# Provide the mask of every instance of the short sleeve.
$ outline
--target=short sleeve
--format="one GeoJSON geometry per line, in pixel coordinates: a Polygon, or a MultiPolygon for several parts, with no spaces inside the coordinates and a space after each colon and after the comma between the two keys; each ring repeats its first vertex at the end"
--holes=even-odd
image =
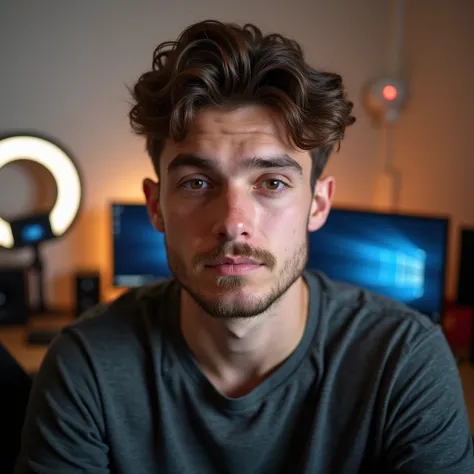
{"type": "Polygon", "coordinates": [[[464,397],[457,365],[447,342],[439,327],[435,327],[422,335],[404,354],[392,378],[388,399],[388,411],[385,429],[384,446],[386,468],[385,472],[405,474],[474,474],[474,460],[472,440],[464,397]]]}
{"type": "Polygon", "coordinates": [[[40,369],[35,378],[23,428],[21,450],[15,469],[15,474],[73,474],[77,473],[102,474],[108,473],[108,450],[105,440],[105,432],[100,395],[92,364],[78,336],[71,330],[66,330],[51,345],[40,369]]]}

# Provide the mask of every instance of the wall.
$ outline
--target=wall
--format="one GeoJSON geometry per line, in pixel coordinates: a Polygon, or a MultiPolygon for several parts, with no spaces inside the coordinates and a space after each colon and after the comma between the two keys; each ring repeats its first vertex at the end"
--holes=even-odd
{"type": "MultiPolygon", "coordinates": [[[[127,119],[128,97],[127,88],[151,63],[152,49],[161,41],[173,38],[190,22],[208,17],[239,22],[254,21],[264,29],[286,33],[301,42],[313,66],[334,70],[344,75],[350,95],[356,103],[355,112],[360,119],[349,131],[340,153],[334,156],[328,170],[338,179],[337,201],[359,205],[369,205],[372,193],[374,165],[379,151],[379,133],[371,127],[360,106],[360,91],[364,82],[379,72],[386,62],[385,51],[389,16],[388,1],[374,0],[292,0],[242,0],[238,2],[217,0],[176,0],[172,2],[111,0],[98,2],[66,2],[59,0],[20,0],[3,5],[0,19],[0,63],[2,67],[0,78],[0,133],[27,129],[50,135],[65,144],[74,154],[85,180],[85,203],[77,223],[63,239],[44,246],[44,253],[47,264],[47,295],[51,303],[61,306],[70,306],[73,297],[71,276],[76,269],[99,267],[105,276],[107,290],[110,274],[110,244],[108,204],[112,199],[141,200],[141,179],[153,172],[141,141],[130,132],[127,119]]],[[[45,199],[43,181],[33,186],[23,167],[11,165],[0,172],[0,215],[5,216],[30,209],[38,200],[51,202],[51,195],[45,199]]],[[[30,257],[29,251],[4,252],[0,253],[0,263],[27,262],[30,257]]],[[[419,197],[420,207],[424,198],[419,197]]]]}
{"type": "Polygon", "coordinates": [[[474,83],[474,30],[471,25],[474,18],[474,2],[470,0],[417,0],[406,2],[406,28],[405,33],[406,65],[411,77],[411,100],[399,123],[396,139],[396,164],[403,176],[400,204],[402,209],[452,216],[447,292],[449,297],[455,295],[457,280],[458,250],[458,225],[474,225],[474,139],[473,124],[474,96],[471,89],[474,83]]]}

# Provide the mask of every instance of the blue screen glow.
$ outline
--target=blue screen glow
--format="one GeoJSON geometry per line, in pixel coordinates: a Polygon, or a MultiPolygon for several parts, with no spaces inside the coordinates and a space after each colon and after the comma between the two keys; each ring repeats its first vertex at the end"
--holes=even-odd
{"type": "Polygon", "coordinates": [[[38,241],[43,238],[45,232],[43,227],[39,224],[27,224],[22,230],[21,234],[24,241],[28,243],[33,243],[38,241]]]}
{"type": "Polygon", "coordinates": [[[326,223],[319,231],[309,234],[309,267],[323,272],[331,278],[361,287],[404,303],[436,319],[441,314],[444,291],[445,263],[447,231],[448,221],[444,219],[332,209],[326,223]]]}
{"type": "Polygon", "coordinates": [[[112,207],[114,283],[116,286],[133,287],[142,285],[161,278],[168,278],[171,274],[168,266],[165,246],[164,235],[156,230],[151,224],[145,205],[115,204],[112,207]]]}

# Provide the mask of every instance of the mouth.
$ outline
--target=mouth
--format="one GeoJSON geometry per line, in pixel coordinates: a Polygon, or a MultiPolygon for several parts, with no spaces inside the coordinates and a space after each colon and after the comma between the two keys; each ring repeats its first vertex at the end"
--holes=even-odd
{"type": "Polygon", "coordinates": [[[225,257],[212,262],[205,265],[205,268],[221,275],[242,275],[250,273],[262,267],[264,265],[252,259],[243,257],[225,257]]]}
{"type": "Polygon", "coordinates": [[[236,256],[236,257],[229,256],[221,259],[216,260],[205,265],[211,267],[223,265],[260,265],[260,263],[250,258],[236,256]]]}

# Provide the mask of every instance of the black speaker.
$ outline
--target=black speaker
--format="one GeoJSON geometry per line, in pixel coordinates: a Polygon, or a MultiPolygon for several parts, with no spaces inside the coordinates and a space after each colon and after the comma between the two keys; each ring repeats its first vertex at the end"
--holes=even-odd
{"type": "Polygon", "coordinates": [[[459,269],[458,280],[457,303],[463,306],[469,306],[474,307],[474,228],[461,228],[460,236],[459,269]]]}
{"type": "Polygon", "coordinates": [[[29,309],[25,269],[21,268],[0,268],[0,325],[22,325],[27,322],[29,315],[29,309]]]}
{"type": "Polygon", "coordinates": [[[76,296],[75,305],[75,316],[77,317],[90,308],[100,303],[101,299],[100,294],[100,273],[95,271],[93,272],[81,272],[76,274],[75,279],[75,292],[76,296]]]}

